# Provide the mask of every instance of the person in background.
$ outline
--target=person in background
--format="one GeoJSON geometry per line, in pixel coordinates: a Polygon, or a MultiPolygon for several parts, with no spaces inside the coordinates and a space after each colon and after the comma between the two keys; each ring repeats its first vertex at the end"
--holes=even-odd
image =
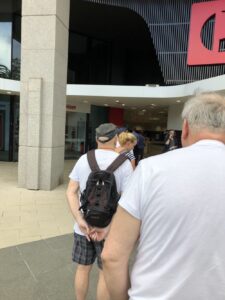
{"type": "Polygon", "coordinates": [[[116,148],[115,147],[115,151],[121,154],[122,153],[123,153],[128,157],[131,162],[133,168],[134,170],[136,165],[135,162],[135,157],[133,153],[133,150],[137,142],[137,140],[136,136],[129,132],[123,131],[125,132],[121,132],[118,136],[118,144],[116,148]]]}
{"type": "MultiPolygon", "coordinates": [[[[96,259],[100,270],[97,288],[97,300],[108,300],[109,297],[102,271],[101,254],[102,248],[103,250],[104,241],[95,241],[95,237],[97,228],[91,228],[84,219],[82,213],[79,209],[80,205],[79,197],[86,187],[86,183],[91,170],[87,158],[87,154],[83,154],[78,160],[69,176],[70,180],[67,190],[67,198],[70,209],[75,220],[74,233],[74,240],[72,260],[77,263],[77,267],[74,280],[76,299],[79,300],[85,300],[87,295],[89,282],[89,276],[92,266],[96,259]]],[[[105,123],[96,128],[96,140],[98,147],[95,151],[96,160],[100,169],[104,170],[115,160],[118,155],[115,151],[115,147],[117,139],[117,135],[116,126],[111,123],[105,123]]],[[[128,180],[129,176],[133,171],[131,164],[128,159],[114,172],[118,193],[121,194],[124,190],[125,186],[128,180]]],[[[106,230],[106,228],[100,230],[106,230]]]]}
{"type": "Polygon", "coordinates": [[[142,130],[134,129],[132,133],[136,136],[137,140],[137,143],[135,147],[134,148],[134,153],[135,157],[136,165],[137,166],[140,160],[143,159],[144,154],[145,140],[144,136],[142,134],[142,130]]]}
{"type": "Polygon", "coordinates": [[[225,171],[225,97],[212,93],[206,93],[194,97],[185,103],[182,115],[183,122],[182,133],[182,148],[162,154],[150,157],[141,161],[131,177],[121,198],[102,252],[103,269],[111,300],[157,300],[225,300],[225,171]],[[128,270],[129,258],[138,241],[136,253],[130,277],[128,270]]]}
{"type": "Polygon", "coordinates": [[[165,152],[177,149],[178,148],[178,144],[175,130],[169,130],[166,135],[165,141],[164,148],[163,152],[165,152]]]}

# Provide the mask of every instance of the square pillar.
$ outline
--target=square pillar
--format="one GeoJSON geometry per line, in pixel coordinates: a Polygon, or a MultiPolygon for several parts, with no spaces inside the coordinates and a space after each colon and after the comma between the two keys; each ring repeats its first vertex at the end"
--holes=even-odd
{"type": "Polygon", "coordinates": [[[68,31],[70,0],[22,0],[22,33],[21,76],[20,113],[19,152],[18,181],[20,187],[31,189],[51,190],[63,181],[64,165],[65,116],[66,112],[66,96],[67,74],[68,48],[68,31]]]}

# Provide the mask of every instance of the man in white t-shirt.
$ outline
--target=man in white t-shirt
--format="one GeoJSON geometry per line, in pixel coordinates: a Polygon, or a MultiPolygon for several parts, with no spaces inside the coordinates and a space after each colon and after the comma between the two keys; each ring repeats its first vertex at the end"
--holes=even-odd
{"type": "Polygon", "coordinates": [[[182,114],[183,121],[182,136],[182,144],[184,148],[148,158],[141,161],[131,177],[125,190],[119,202],[119,206],[113,220],[102,254],[104,275],[109,291],[111,300],[180,300],[225,300],[225,294],[225,98],[217,94],[208,93],[195,96],[186,102],[182,114]],[[128,272],[128,260],[138,240],[136,254],[130,276],[128,272]]]}
{"type": "MultiPolygon", "coordinates": [[[[79,192],[83,192],[86,187],[86,183],[91,170],[87,158],[87,154],[83,154],[77,162],[69,176],[70,180],[67,191],[67,196],[69,205],[76,222],[74,228],[74,232],[73,261],[78,264],[75,276],[75,292],[77,300],[85,300],[87,295],[89,279],[89,274],[92,266],[96,258],[100,269],[99,276],[99,280],[97,290],[97,300],[108,300],[109,298],[102,271],[101,258],[101,253],[104,241],[97,242],[93,241],[96,229],[89,226],[84,219],[82,214],[79,210],[80,205],[79,196],[79,192]]],[[[96,161],[100,169],[104,170],[115,160],[118,155],[119,154],[114,151],[117,138],[116,126],[110,123],[106,123],[99,126],[96,130],[96,140],[98,145],[98,149],[95,152],[96,161]]],[[[133,170],[130,161],[126,160],[114,173],[116,181],[117,190],[120,195],[123,192],[128,179],[133,170]]]]}

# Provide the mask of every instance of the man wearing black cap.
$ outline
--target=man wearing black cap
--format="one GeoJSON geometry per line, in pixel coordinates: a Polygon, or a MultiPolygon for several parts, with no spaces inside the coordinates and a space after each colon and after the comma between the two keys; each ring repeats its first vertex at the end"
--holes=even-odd
{"type": "MultiPolygon", "coordinates": [[[[89,279],[89,275],[92,265],[97,257],[97,262],[100,269],[97,290],[97,300],[108,300],[109,298],[102,271],[101,257],[100,257],[104,242],[96,242],[90,239],[94,233],[94,229],[89,226],[84,219],[82,214],[79,210],[80,205],[79,198],[79,192],[81,192],[85,189],[87,180],[91,170],[87,160],[87,154],[83,154],[77,162],[69,176],[70,180],[67,191],[68,202],[72,213],[75,219],[74,234],[73,261],[78,264],[75,276],[75,292],[77,300],[85,300],[87,295],[89,279]]],[[[114,161],[118,154],[114,151],[117,139],[117,130],[115,125],[111,123],[105,123],[96,128],[96,140],[98,147],[95,151],[96,160],[100,169],[104,170],[114,161]]],[[[130,161],[128,159],[114,172],[118,193],[122,193],[129,177],[133,170],[130,161]]]]}

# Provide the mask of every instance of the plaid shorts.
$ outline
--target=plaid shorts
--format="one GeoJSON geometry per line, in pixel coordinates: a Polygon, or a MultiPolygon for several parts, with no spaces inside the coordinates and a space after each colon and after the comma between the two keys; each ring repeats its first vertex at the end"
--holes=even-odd
{"type": "Polygon", "coordinates": [[[77,263],[83,265],[89,265],[93,264],[97,256],[97,263],[99,268],[102,269],[101,253],[103,248],[104,242],[105,241],[98,242],[88,241],[86,237],[78,234],[74,232],[74,241],[72,255],[72,260],[77,263]]]}

